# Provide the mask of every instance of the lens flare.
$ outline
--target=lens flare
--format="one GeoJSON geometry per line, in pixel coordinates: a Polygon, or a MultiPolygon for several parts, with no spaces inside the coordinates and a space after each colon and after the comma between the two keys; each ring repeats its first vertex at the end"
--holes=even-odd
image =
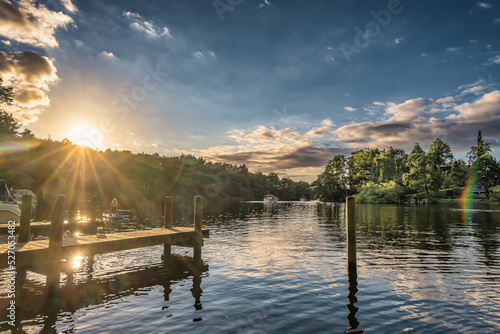
{"type": "Polygon", "coordinates": [[[82,266],[84,257],[79,255],[78,255],[73,258],[73,262],[72,265],[73,269],[77,269],[81,267],[82,266]]]}

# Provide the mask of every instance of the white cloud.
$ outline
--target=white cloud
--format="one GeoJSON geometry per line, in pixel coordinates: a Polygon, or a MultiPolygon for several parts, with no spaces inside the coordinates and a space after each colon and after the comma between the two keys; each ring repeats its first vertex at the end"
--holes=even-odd
{"type": "Polygon", "coordinates": [[[78,11],[78,8],[73,4],[71,0],[61,0],[61,2],[66,9],[67,10],[73,13],[78,11]]]}
{"type": "Polygon", "coordinates": [[[394,41],[395,44],[399,44],[405,39],[403,38],[396,38],[394,41]]]}
{"type": "Polygon", "coordinates": [[[428,145],[436,138],[442,138],[458,149],[466,151],[474,143],[476,132],[480,129],[494,138],[498,136],[498,130],[500,126],[500,90],[482,94],[482,88],[470,89],[474,86],[467,85],[469,89],[479,94],[473,102],[458,102],[461,95],[444,97],[438,99],[420,98],[408,100],[402,103],[391,105],[385,112],[392,116],[384,121],[355,123],[343,126],[335,130],[333,136],[339,143],[348,145],[352,147],[375,147],[382,148],[392,146],[409,149],[414,142],[418,141],[423,145],[428,145]]]}
{"type": "Polygon", "coordinates": [[[500,55],[498,55],[494,57],[489,59],[488,63],[486,63],[490,65],[492,64],[496,64],[500,65],[500,55]]]}
{"type": "Polygon", "coordinates": [[[98,56],[102,58],[107,59],[116,60],[117,58],[112,52],[102,51],[98,56]]]}
{"type": "Polygon", "coordinates": [[[168,28],[164,26],[165,27],[160,27],[156,25],[153,21],[149,21],[143,18],[140,14],[136,13],[128,12],[128,11],[122,13],[128,20],[131,27],[136,30],[146,34],[147,37],[151,38],[155,38],[165,37],[169,38],[172,37],[168,28]]]}
{"type": "Polygon", "coordinates": [[[426,56],[429,54],[422,52],[419,54],[422,56],[426,56]]]}
{"type": "Polygon", "coordinates": [[[260,3],[259,2],[258,8],[260,8],[267,7],[271,5],[271,2],[268,0],[264,0],[264,2],[260,3]]]}
{"type": "Polygon", "coordinates": [[[73,23],[73,19],[69,16],[61,12],[53,12],[43,5],[36,5],[33,0],[21,0],[14,3],[7,1],[0,1],[0,35],[15,41],[32,45],[38,47],[58,47],[58,43],[54,36],[55,32],[58,28],[65,28],[68,24],[73,23]]]}
{"type": "Polygon", "coordinates": [[[463,95],[468,94],[477,94],[482,91],[486,89],[487,87],[479,85],[477,86],[473,86],[464,90],[462,93],[463,95]]]}
{"type": "Polygon", "coordinates": [[[193,55],[195,58],[201,59],[205,58],[202,52],[198,51],[199,52],[194,52],[193,55]]]}
{"type": "Polygon", "coordinates": [[[192,56],[198,59],[215,58],[216,56],[215,52],[211,50],[210,50],[202,52],[200,51],[199,51],[192,53],[192,56]]]}
{"type": "Polygon", "coordinates": [[[494,24],[500,24],[500,18],[498,18],[494,20],[494,24]]]}
{"type": "Polygon", "coordinates": [[[352,107],[346,106],[345,105],[344,109],[350,112],[353,112],[357,110],[357,109],[352,107]]]}
{"type": "Polygon", "coordinates": [[[489,9],[492,8],[492,5],[489,4],[484,2],[476,2],[476,4],[477,4],[479,8],[485,9],[489,9]]]}
{"type": "Polygon", "coordinates": [[[454,108],[460,113],[448,116],[449,120],[458,120],[464,123],[492,122],[500,120],[500,91],[494,91],[484,95],[476,101],[468,103],[464,103],[454,108]]]}
{"type": "Polygon", "coordinates": [[[449,52],[457,52],[461,50],[461,48],[459,47],[450,47],[446,48],[446,51],[449,52]]]}

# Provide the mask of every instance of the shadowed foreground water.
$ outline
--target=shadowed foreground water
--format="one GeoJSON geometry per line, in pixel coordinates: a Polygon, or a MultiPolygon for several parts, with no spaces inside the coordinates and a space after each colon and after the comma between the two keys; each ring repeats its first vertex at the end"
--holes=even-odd
{"type": "MultiPolygon", "coordinates": [[[[256,203],[237,203],[223,214],[206,217],[205,223],[210,229],[211,236],[205,243],[202,256],[205,266],[200,274],[191,271],[189,267],[164,268],[160,259],[162,246],[96,255],[91,275],[85,259],[74,264],[77,269],[72,285],[63,276],[62,298],[55,308],[44,302],[44,276],[30,272],[24,290],[22,329],[25,333],[337,333],[364,331],[368,333],[495,333],[500,329],[500,209],[475,209],[468,222],[462,222],[462,211],[450,206],[403,207],[386,205],[357,205],[358,239],[357,276],[347,273],[344,204],[294,203],[283,202],[273,206],[256,203]]],[[[2,313],[7,302],[5,276],[2,272],[2,313]]],[[[173,247],[174,254],[191,255],[191,248],[173,247]]],[[[7,323],[2,321],[0,330],[10,332],[7,323]]]]}

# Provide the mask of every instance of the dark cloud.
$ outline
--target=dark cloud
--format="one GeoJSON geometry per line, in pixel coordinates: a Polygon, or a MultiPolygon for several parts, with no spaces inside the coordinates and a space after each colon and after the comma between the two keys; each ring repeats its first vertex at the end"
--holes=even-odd
{"type": "Polygon", "coordinates": [[[21,79],[31,84],[54,77],[56,70],[51,61],[46,57],[34,52],[27,51],[11,54],[7,54],[4,52],[0,52],[0,75],[15,75],[18,80],[21,79]]]}
{"type": "Polygon", "coordinates": [[[35,52],[25,51],[26,52],[10,53],[0,52],[0,75],[4,80],[5,84],[13,86],[15,95],[13,104],[4,108],[13,113],[17,120],[24,123],[32,122],[37,120],[37,114],[41,113],[41,108],[49,105],[49,99],[47,94],[51,85],[55,83],[58,79],[55,68],[50,59],[35,52]]]}
{"type": "Polygon", "coordinates": [[[209,160],[230,162],[237,164],[241,164],[245,163],[250,168],[254,170],[261,170],[265,172],[287,169],[323,167],[327,161],[340,154],[347,155],[353,150],[352,148],[332,147],[317,147],[313,143],[305,146],[291,147],[280,149],[257,150],[253,151],[230,153],[214,155],[205,157],[209,160]]]}

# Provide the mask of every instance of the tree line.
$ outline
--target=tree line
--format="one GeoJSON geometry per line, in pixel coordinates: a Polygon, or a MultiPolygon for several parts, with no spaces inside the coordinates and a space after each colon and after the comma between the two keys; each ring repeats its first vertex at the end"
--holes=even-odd
{"type": "MultiPolygon", "coordinates": [[[[37,213],[38,218],[45,218],[50,215],[49,206],[45,205],[52,194],[60,193],[67,195],[71,202],[86,200],[96,195],[104,210],[113,198],[117,198],[121,209],[151,211],[160,216],[163,196],[173,196],[177,208],[191,208],[194,195],[202,195],[208,208],[230,200],[262,200],[265,194],[271,193],[283,200],[297,200],[302,196],[313,197],[309,183],[280,177],[275,173],[250,172],[245,164],[241,165],[207,161],[203,158],[190,155],[182,155],[174,157],[162,156],[158,154],[135,153],[108,149],[101,151],[79,146],[66,139],[59,141],[37,138],[28,128],[21,131],[22,125],[14,119],[12,115],[0,109],[0,178],[5,179],[9,186],[30,189],[37,195],[40,209],[37,213]]],[[[11,87],[4,87],[0,77],[0,104],[11,103],[14,96],[11,87]]]]}
{"type": "MultiPolygon", "coordinates": [[[[500,165],[491,155],[491,145],[483,140],[481,131],[478,132],[477,143],[467,154],[467,162],[454,157],[449,145],[437,137],[426,153],[417,142],[409,155],[401,148],[377,149],[361,149],[353,151],[350,156],[337,155],[327,162],[325,169],[312,184],[281,177],[276,173],[250,172],[245,164],[241,165],[207,161],[201,157],[186,155],[172,157],[127,151],[107,150],[101,151],[79,146],[66,139],[59,141],[38,138],[28,129],[21,130],[22,126],[8,113],[0,109],[0,176],[11,186],[34,190],[41,208],[38,213],[39,219],[51,215],[46,204],[51,194],[60,193],[68,195],[71,202],[86,200],[91,196],[97,196],[104,210],[112,198],[117,198],[121,208],[154,212],[161,216],[161,200],[165,195],[173,196],[178,208],[192,208],[192,197],[199,194],[205,198],[205,202],[214,208],[232,200],[262,200],[265,194],[271,193],[283,200],[298,200],[301,196],[324,201],[344,201],[347,196],[356,195],[359,202],[370,203],[396,203],[411,197],[458,197],[469,175],[474,174],[478,182],[476,186],[483,189],[487,198],[500,183],[500,165]]],[[[11,103],[14,96],[12,88],[3,86],[0,77],[0,104],[11,103]]]]}
{"type": "Polygon", "coordinates": [[[418,142],[408,155],[403,149],[390,147],[389,149],[362,149],[352,152],[350,156],[338,155],[329,161],[324,170],[312,184],[315,195],[318,199],[325,201],[341,201],[351,195],[356,195],[359,202],[370,203],[397,203],[413,197],[419,198],[438,197],[458,197],[469,176],[473,174],[478,182],[474,185],[479,193],[484,191],[485,196],[489,198],[494,188],[500,184],[500,164],[491,154],[491,145],[483,140],[481,131],[478,131],[476,146],[472,146],[467,155],[467,162],[460,159],[455,159],[450,147],[446,142],[437,137],[431,145],[426,153],[418,142]]]}

